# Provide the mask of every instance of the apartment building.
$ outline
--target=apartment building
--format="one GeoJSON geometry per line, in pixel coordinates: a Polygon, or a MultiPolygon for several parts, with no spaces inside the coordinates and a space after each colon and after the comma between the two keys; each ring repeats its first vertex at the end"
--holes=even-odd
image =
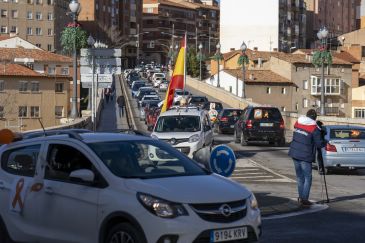
{"type": "Polygon", "coordinates": [[[314,47],[315,40],[318,40],[317,35],[317,31],[324,26],[329,30],[329,38],[334,40],[329,43],[336,46],[340,43],[334,38],[345,33],[351,32],[360,28],[361,10],[361,4],[364,5],[364,0],[362,4],[360,0],[305,0],[307,8],[307,47],[314,47]]]}
{"type": "Polygon", "coordinates": [[[221,14],[220,29],[220,36],[222,52],[227,52],[232,48],[239,48],[244,40],[249,48],[257,47],[261,50],[266,51],[271,51],[275,48],[280,51],[289,52],[295,49],[305,47],[306,39],[306,9],[304,0],[263,0],[259,1],[243,0],[238,1],[234,0],[225,0],[220,3],[221,14]]]}
{"type": "Polygon", "coordinates": [[[62,48],[60,42],[60,34],[67,23],[71,21],[70,17],[66,15],[68,8],[69,0],[10,0],[4,1],[0,1],[0,34],[5,34],[14,33],[29,42],[33,43],[38,47],[48,51],[62,52],[62,48]]]}
{"type": "Polygon", "coordinates": [[[188,45],[197,49],[200,43],[203,45],[203,50],[206,55],[213,54],[216,50],[216,44],[218,43],[220,11],[218,6],[205,4],[200,1],[172,0],[144,0],[143,5],[143,31],[150,33],[144,36],[143,46],[144,58],[147,62],[153,61],[165,64],[175,57],[178,50],[176,46],[187,31],[188,45]]]}
{"type": "Polygon", "coordinates": [[[133,67],[136,63],[137,55],[141,56],[141,47],[144,35],[142,34],[142,0],[114,1],[116,0],[79,0],[81,7],[81,11],[79,17],[79,21],[88,32],[92,35],[94,39],[99,40],[113,47],[122,48],[122,63],[124,67],[133,67]]]}
{"type": "Polygon", "coordinates": [[[72,59],[68,57],[37,49],[13,48],[0,48],[1,57],[0,68],[0,128],[8,127],[17,130],[28,130],[40,127],[37,119],[40,117],[45,127],[59,125],[62,118],[68,117],[70,111],[71,103],[70,97],[71,92],[72,80],[71,76],[72,72],[72,59]]]}

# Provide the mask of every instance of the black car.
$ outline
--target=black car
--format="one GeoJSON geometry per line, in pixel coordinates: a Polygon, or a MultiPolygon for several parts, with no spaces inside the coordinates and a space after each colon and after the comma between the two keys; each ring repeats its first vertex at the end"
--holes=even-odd
{"type": "Polygon", "coordinates": [[[232,108],[225,108],[218,113],[216,124],[215,122],[215,127],[218,133],[225,133],[225,132],[229,133],[233,133],[234,131],[234,127],[236,122],[239,118],[241,115],[243,111],[242,109],[232,108]]]}
{"type": "Polygon", "coordinates": [[[241,145],[247,145],[248,142],[253,141],[267,141],[271,144],[275,144],[277,146],[283,146],[285,143],[285,130],[284,121],[280,112],[278,108],[272,107],[250,107],[252,106],[246,108],[239,119],[236,123],[234,127],[234,139],[236,143],[241,143],[241,145]]]}
{"type": "Polygon", "coordinates": [[[194,106],[198,107],[202,107],[204,104],[208,102],[208,101],[207,97],[203,96],[191,96],[189,99],[188,104],[194,106]]]}

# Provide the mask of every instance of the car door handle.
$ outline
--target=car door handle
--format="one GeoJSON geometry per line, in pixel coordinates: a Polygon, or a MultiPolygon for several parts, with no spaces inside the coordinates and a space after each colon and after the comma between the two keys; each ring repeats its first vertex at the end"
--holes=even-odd
{"type": "Polygon", "coordinates": [[[53,194],[54,192],[52,188],[50,187],[46,187],[45,189],[45,193],[49,194],[53,194]]]}
{"type": "Polygon", "coordinates": [[[5,185],[3,181],[0,181],[0,189],[5,189],[5,185]]]}

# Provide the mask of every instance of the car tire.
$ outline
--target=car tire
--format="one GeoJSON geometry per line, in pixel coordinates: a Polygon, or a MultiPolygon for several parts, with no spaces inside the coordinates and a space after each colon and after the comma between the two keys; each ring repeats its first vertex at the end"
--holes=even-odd
{"type": "Polygon", "coordinates": [[[145,241],[144,240],[141,236],[141,232],[140,232],[134,227],[131,224],[127,223],[120,223],[118,224],[117,224],[109,230],[109,231],[106,238],[105,243],[124,242],[137,243],[142,243],[145,241]]]}
{"type": "Polygon", "coordinates": [[[248,144],[244,135],[243,130],[241,133],[240,140],[240,144],[243,146],[247,146],[248,144]]]}
{"type": "Polygon", "coordinates": [[[235,128],[234,132],[234,136],[233,134],[234,138],[234,142],[236,143],[240,143],[240,140],[237,136],[237,132],[235,128]]]}

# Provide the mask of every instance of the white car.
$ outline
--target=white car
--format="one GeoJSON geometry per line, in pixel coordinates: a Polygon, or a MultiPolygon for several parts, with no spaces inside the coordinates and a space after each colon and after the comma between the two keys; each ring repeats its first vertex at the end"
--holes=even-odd
{"type": "Polygon", "coordinates": [[[155,72],[152,76],[152,82],[155,82],[156,78],[166,78],[166,77],[165,73],[155,72]]]}
{"type": "Polygon", "coordinates": [[[186,90],[184,91],[180,89],[176,89],[174,94],[174,98],[173,102],[174,104],[178,102],[184,97],[186,99],[191,95],[189,91],[186,90]]]}
{"type": "Polygon", "coordinates": [[[160,84],[158,88],[158,89],[161,93],[161,91],[166,91],[168,88],[169,84],[170,83],[166,81],[161,83],[160,84]]]}
{"type": "Polygon", "coordinates": [[[158,88],[159,86],[162,82],[166,82],[167,81],[166,78],[162,78],[158,77],[156,78],[155,79],[153,85],[155,88],[158,88]]]}
{"type": "Polygon", "coordinates": [[[160,114],[153,131],[151,135],[153,137],[169,143],[181,152],[192,158],[195,152],[203,147],[212,145],[213,141],[213,133],[209,117],[206,111],[193,107],[174,107],[174,108],[160,114]]]}
{"type": "Polygon", "coordinates": [[[193,242],[218,242],[230,240],[257,240],[261,234],[261,217],[254,194],[242,185],[204,169],[199,165],[165,143],[143,136],[109,133],[86,133],[78,134],[65,132],[65,134],[44,136],[22,140],[0,147],[1,164],[0,175],[0,242],[7,242],[11,240],[18,242],[57,243],[105,243],[124,242],[145,243],[168,242],[182,243],[193,242]],[[150,154],[151,149],[157,153],[150,154]]]}

